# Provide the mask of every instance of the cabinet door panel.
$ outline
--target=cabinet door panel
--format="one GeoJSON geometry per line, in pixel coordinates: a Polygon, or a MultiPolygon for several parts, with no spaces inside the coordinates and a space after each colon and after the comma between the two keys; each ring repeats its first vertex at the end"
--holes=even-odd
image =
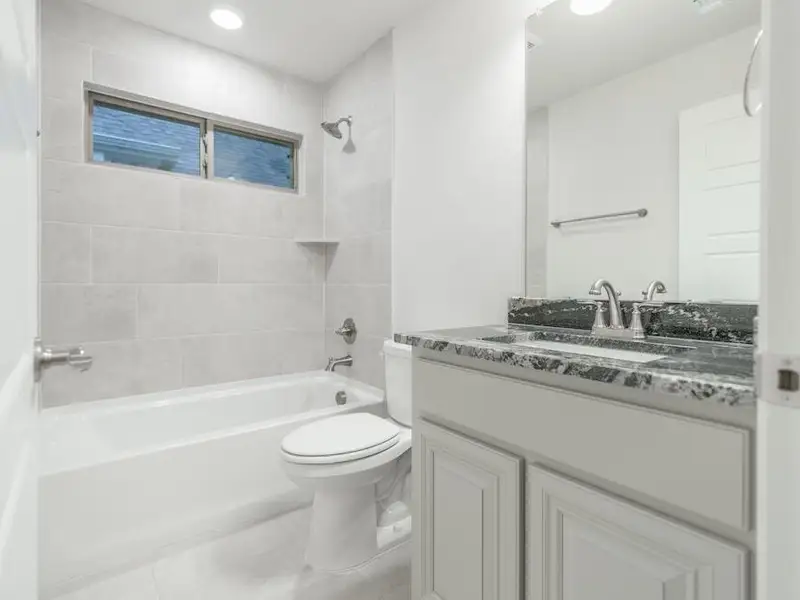
{"type": "Polygon", "coordinates": [[[660,516],[535,466],[528,467],[529,576],[529,596],[531,600],[746,600],[746,550],[660,516]]]}
{"type": "Polygon", "coordinates": [[[422,537],[420,566],[423,598],[433,600],[511,600],[520,598],[520,553],[522,526],[520,502],[521,474],[521,461],[517,458],[423,421],[418,421],[421,459],[420,519],[419,530],[422,537]]]}

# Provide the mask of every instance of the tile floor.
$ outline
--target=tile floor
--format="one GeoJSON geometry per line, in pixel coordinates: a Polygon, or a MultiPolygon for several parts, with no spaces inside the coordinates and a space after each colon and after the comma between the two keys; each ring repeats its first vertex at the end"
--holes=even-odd
{"type": "Polygon", "coordinates": [[[310,512],[301,509],[252,528],[161,559],[156,562],[93,584],[74,592],[60,596],[55,600],[410,600],[410,541],[406,541],[364,565],[345,574],[332,575],[313,572],[305,566],[303,559],[310,512]]]}

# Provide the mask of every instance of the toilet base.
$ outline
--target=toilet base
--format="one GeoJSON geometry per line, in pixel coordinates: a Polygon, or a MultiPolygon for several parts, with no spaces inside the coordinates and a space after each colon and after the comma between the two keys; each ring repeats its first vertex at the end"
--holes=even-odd
{"type": "Polygon", "coordinates": [[[378,551],[377,528],[377,508],[375,498],[375,484],[351,488],[317,489],[313,505],[311,526],[306,557],[307,563],[314,569],[325,571],[339,571],[348,569],[363,563],[375,556],[378,551]]]}

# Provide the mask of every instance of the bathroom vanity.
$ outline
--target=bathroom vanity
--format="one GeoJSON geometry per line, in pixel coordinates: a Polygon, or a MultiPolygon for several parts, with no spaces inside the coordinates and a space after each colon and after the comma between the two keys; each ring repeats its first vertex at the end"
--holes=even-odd
{"type": "MultiPolygon", "coordinates": [[[[755,537],[753,510],[755,412],[751,345],[728,341],[741,333],[726,332],[724,326],[702,331],[715,340],[666,338],[651,333],[681,320],[652,318],[647,341],[611,340],[581,330],[526,324],[397,335],[396,340],[413,345],[415,516],[415,599],[502,600],[744,600],[751,597],[755,537]]],[[[573,302],[574,311],[556,310],[563,318],[572,313],[582,324],[587,310],[573,302]]],[[[662,311],[687,312],[678,303],[662,311]]]]}

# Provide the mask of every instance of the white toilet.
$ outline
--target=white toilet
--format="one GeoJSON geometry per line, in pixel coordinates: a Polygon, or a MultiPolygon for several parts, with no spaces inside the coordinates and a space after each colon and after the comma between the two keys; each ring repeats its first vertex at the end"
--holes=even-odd
{"type": "Polygon", "coordinates": [[[375,556],[379,550],[376,484],[395,481],[405,475],[410,466],[412,409],[411,404],[411,347],[388,341],[384,344],[387,407],[390,418],[385,419],[366,413],[354,413],[322,419],[293,431],[284,438],[282,445],[283,462],[287,473],[296,484],[314,491],[311,527],[306,556],[308,564],[315,569],[327,571],[340,571],[359,565],[375,556]]]}

